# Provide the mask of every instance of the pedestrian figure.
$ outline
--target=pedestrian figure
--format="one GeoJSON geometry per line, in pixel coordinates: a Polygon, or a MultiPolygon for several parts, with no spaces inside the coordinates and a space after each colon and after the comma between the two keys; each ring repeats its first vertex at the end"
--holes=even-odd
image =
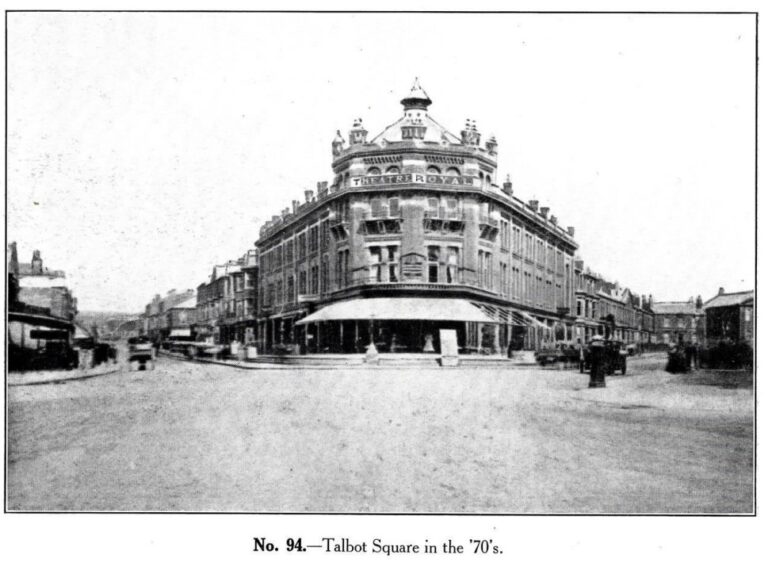
{"type": "Polygon", "coordinates": [[[578,338],[576,347],[578,352],[579,364],[579,373],[583,373],[585,365],[585,350],[580,338],[578,338]]]}
{"type": "Polygon", "coordinates": [[[685,344],[684,354],[685,352],[685,371],[688,372],[694,367],[695,363],[695,349],[692,343],[690,341],[685,344]]]}

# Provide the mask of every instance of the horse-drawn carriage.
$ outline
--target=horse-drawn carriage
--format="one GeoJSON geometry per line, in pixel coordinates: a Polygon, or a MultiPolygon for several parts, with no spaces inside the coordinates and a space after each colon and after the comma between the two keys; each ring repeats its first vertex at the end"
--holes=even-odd
{"type": "MultiPolygon", "coordinates": [[[[609,339],[609,340],[602,341],[604,346],[604,360],[605,374],[610,375],[619,372],[623,375],[626,375],[627,360],[628,352],[625,344],[621,341],[609,339]]],[[[592,364],[592,360],[589,348],[587,347],[584,352],[584,357],[583,364],[580,368],[580,372],[584,373],[590,371],[592,364]]]]}
{"type": "Polygon", "coordinates": [[[152,343],[148,337],[133,337],[128,339],[128,359],[129,365],[132,370],[139,370],[154,369],[154,348],[152,343]]]}

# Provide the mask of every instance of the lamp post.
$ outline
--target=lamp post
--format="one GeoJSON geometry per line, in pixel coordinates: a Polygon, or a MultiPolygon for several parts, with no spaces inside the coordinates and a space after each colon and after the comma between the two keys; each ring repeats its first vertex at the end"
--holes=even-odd
{"type": "Polygon", "coordinates": [[[594,388],[605,387],[605,344],[601,335],[595,335],[590,342],[590,375],[589,388],[594,388]]]}

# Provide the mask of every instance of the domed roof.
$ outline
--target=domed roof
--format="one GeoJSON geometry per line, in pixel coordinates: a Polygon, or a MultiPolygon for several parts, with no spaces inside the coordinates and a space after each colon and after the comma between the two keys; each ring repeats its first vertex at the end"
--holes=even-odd
{"type": "Polygon", "coordinates": [[[450,132],[426,113],[427,108],[432,102],[416,78],[408,96],[401,101],[404,107],[404,115],[373,138],[371,142],[377,144],[383,144],[403,141],[402,128],[416,125],[424,128],[423,136],[419,139],[428,142],[434,142],[446,144],[461,144],[461,139],[450,132]]]}
{"type": "Polygon", "coordinates": [[[418,78],[415,78],[413,86],[407,96],[400,101],[406,110],[410,108],[417,108],[426,109],[432,102],[432,101],[420,85],[418,78]]]}

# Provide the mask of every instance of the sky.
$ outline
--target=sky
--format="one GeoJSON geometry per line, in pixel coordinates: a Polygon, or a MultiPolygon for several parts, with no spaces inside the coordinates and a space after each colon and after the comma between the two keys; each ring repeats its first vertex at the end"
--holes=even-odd
{"type": "Polygon", "coordinates": [[[497,136],[500,184],[509,173],[516,196],[548,206],[563,226],[575,226],[580,255],[590,268],[634,291],[665,301],[714,296],[721,285],[730,291],[754,288],[755,232],[755,28],[753,15],[655,15],[177,14],[12,13],[8,15],[8,141],[7,238],[18,243],[20,261],[28,261],[36,248],[49,268],[65,270],[81,310],[141,311],[155,293],[195,287],[207,279],[213,265],[238,257],[254,245],[260,225],[322,180],[331,180],[331,142],[337,129],[345,135],[358,116],[373,136],[401,116],[400,102],[416,76],[433,101],[429,114],[456,135],[471,117],[484,137],[497,136]]]}

